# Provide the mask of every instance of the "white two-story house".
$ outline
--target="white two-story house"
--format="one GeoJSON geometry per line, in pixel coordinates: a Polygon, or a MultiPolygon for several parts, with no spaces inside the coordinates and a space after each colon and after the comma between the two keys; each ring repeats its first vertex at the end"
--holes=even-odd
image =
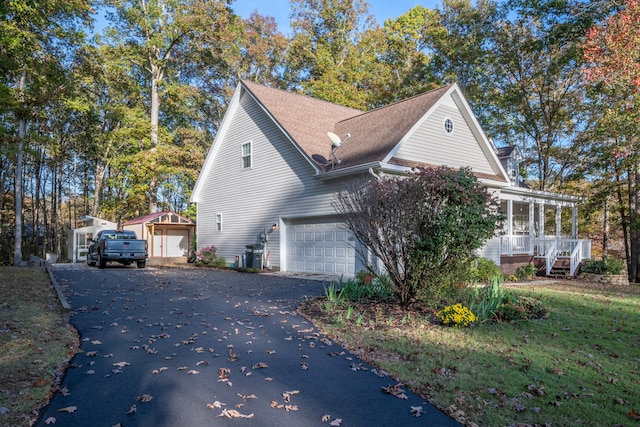
{"type": "Polygon", "coordinates": [[[498,196],[507,219],[501,234],[487,242],[479,255],[492,259],[507,272],[522,264],[537,261],[548,274],[559,259],[565,259],[572,275],[581,260],[590,256],[590,241],[577,238],[577,207],[581,199],[568,195],[535,191],[520,185],[518,149],[510,148],[496,149],[485,135],[458,86],[453,84],[377,109],[366,112],[242,80],[237,88],[196,183],[191,200],[197,204],[197,240],[199,248],[212,245],[231,263],[289,271],[352,276],[362,268],[359,244],[342,222],[332,207],[334,195],[356,179],[391,174],[403,174],[418,166],[470,167],[480,182],[498,196]]]}

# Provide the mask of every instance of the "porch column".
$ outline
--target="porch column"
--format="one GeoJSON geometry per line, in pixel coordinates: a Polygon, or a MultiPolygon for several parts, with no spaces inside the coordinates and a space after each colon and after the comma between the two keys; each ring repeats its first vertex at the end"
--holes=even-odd
{"type": "Polygon", "coordinates": [[[560,238],[561,236],[561,212],[562,210],[561,205],[557,205],[556,208],[556,219],[555,217],[556,225],[556,237],[560,238]]]}
{"type": "Polygon", "coordinates": [[[513,238],[512,240],[513,232],[513,202],[510,198],[507,202],[507,235],[509,238],[509,251],[508,255],[511,256],[513,255],[513,238]]]}
{"type": "Polygon", "coordinates": [[[529,224],[530,250],[530,254],[534,255],[535,226],[535,222],[534,220],[535,212],[535,204],[533,201],[529,201],[529,224]]]}
{"type": "Polygon", "coordinates": [[[544,240],[545,234],[545,219],[544,206],[544,202],[540,201],[539,204],[538,209],[539,207],[538,218],[539,222],[538,237],[540,240],[544,240]]]}
{"type": "Polygon", "coordinates": [[[572,239],[577,239],[578,237],[578,210],[577,206],[574,205],[572,208],[572,239]]]}

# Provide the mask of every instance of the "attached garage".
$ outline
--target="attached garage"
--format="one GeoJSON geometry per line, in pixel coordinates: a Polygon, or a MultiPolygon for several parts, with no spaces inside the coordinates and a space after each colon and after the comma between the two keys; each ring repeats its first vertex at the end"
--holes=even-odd
{"type": "Polygon", "coordinates": [[[333,219],[318,219],[289,220],[285,222],[287,271],[321,274],[340,275],[352,278],[356,272],[356,254],[355,247],[356,241],[352,233],[347,229],[343,223],[337,222],[333,219]]]}

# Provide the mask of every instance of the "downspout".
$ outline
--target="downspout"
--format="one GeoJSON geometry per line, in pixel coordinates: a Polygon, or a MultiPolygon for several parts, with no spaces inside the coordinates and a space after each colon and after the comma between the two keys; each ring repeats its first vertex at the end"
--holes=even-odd
{"type": "Polygon", "coordinates": [[[382,177],[374,172],[373,168],[371,166],[368,170],[370,175],[372,175],[378,182],[382,181],[382,177]]]}

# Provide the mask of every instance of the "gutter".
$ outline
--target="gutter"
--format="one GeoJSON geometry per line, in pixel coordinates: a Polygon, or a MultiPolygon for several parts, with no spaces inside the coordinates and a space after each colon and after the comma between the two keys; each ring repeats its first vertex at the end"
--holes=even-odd
{"type": "Polygon", "coordinates": [[[345,168],[322,173],[315,175],[316,178],[322,180],[326,180],[339,178],[350,175],[363,172],[367,173],[370,169],[379,168],[381,167],[381,163],[377,161],[376,162],[372,162],[349,167],[345,168]]]}

